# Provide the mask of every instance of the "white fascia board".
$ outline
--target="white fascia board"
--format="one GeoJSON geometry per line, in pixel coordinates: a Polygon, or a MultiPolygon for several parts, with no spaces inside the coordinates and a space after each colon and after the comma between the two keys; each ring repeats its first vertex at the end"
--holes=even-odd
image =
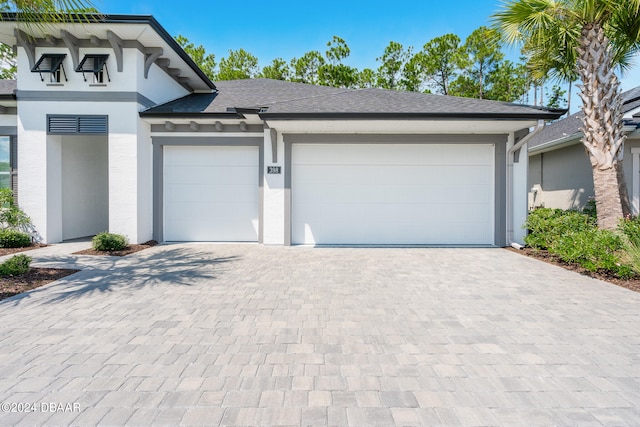
{"type": "Polygon", "coordinates": [[[551,141],[545,143],[528,149],[529,156],[538,154],[563,148],[573,145],[580,142],[581,133],[576,133],[562,138],[551,141]]]}
{"type": "Polygon", "coordinates": [[[537,124],[537,120],[518,121],[504,120],[352,120],[346,119],[344,120],[265,120],[269,127],[277,129],[280,133],[350,133],[373,134],[386,133],[391,134],[395,133],[402,134],[507,134],[525,128],[533,127],[537,124]]]}
{"type": "MultiPolygon", "coordinates": [[[[531,156],[567,147],[581,142],[581,133],[577,133],[563,138],[557,139],[528,149],[529,156],[531,156]]],[[[635,125],[623,126],[623,132],[626,133],[628,138],[640,135],[640,132],[635,125]]]]}

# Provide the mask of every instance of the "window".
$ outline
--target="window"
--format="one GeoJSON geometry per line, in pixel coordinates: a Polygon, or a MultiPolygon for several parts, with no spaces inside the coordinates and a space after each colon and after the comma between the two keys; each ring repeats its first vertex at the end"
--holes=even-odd
{"type": "Polygon", "coordinates": [[[0,136],[0,188],[11,188],[11,154],[10,156],[11,145],[10,136],[0,136]]]}
{"type": "Polygon", "coordinates": [[[43,54],[31,70],[33,72],[39,72],[42,81],[44,81],[43,73],[50,73],[50,82],[55,83],[61,82],[62,75],[67,79],[63,64],[66,54],[43,54]]]}
{"type": "Polygon", "coordinates": [[[109,55],[87,54],[78,65],[75,71],[78,72],[82,72],[85,81],[87,81],[86,73],[91,73],[93,76],[93,83],[105,83],[105,71],[106,73],[107,81],[110,81],[108,70],[106,64],[109,55]]]}

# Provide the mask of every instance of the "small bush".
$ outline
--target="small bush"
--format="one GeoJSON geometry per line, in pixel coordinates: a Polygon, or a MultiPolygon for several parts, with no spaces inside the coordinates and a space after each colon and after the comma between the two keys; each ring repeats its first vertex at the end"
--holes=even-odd
{"type": "Polygon", "coordinates": [[[31,225],[31,221],[29,217],[15,204],[12,191],[6,188],[0,189],[0,228],[4,228],[20,230],[26,229],[31,225]]]}
{"type": "Polygon", "coordinates": [[[128,245],[128,241],[126,237],[122,235],[113,233],[103,232],[95,236],[92,240],[92,245],[94,250],[99,251],[115,251],[124,250],[128,245]]]}
{"type": "Polygon", "coordinates": [[[640,247],[640,217],[629,217],[621,220],[619,227],[622,232],[629,240],[633,244],[640,247]]]}
{"type": "Polygon", "coordinates": [[[29,271],[29,267],[32,260],[29,256],[22,254],[12,257],[0,265],[0,277],[11,276],[15,276],[24,274],[29,271]]]}
{"type": "Polygon", "coordinates": [[[564,261],[570,263],[575,263],[592,272],[601,271],[608,271],[622,278],[630,278],[633,274],[633,269],[622,261],[625,247],[623,237],[611,231],[592,228],[584,230],[567,232],[559,236],[556,241],[547,249],[564,261]]]}
{"type": "Polygon", "coordinates": [[[529,213],[525,226],[529,230],[529,234],[524,239],[526,244],[531,247],[537,249],[548,249],[562,236],[568,233],[595,229],[597,220],[589,215],[575,211],[564,211],[559,209],[539,208],[529,213]]]}
{"type": "Polygon", "coordinates": [[[0,229],[0,248],[17,248],[30,246],[32,242],[29,234],[19,231],[11,229],[0,229]]]}

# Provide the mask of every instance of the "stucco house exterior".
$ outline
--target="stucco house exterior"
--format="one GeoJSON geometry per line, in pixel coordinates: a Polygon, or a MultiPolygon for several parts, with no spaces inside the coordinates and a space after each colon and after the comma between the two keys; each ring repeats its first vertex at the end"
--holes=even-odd
{"type": "Polygon", "coordinates": [[[104,230],[125,234],[132,241],[243,241],[274,245],[458,245],[503,246],[523,238],[522,224],[527,215],[527,142],[533,129],[559,117],[560,112],[507,103],[374,89],[342,89],[263,79],[211,82],[152,16],[107,15],[92,23],[66,22],[35,29],[18,24],[10,13],[0,24],[0,41],[18,49],[18,83],[5,82],[0,85],[1,129],[12,145],[12,171],[20,205],[31,217],[43,241],[54,242],[91,235],[104,230]]]}
{"type": "MultiPolygon", "coordinates": [[[[546,207],[564,209],[582,209],[594,195],[593,180],[591,166],[585,149],[581,141],[582,111],[550,124],[531,138],[529,142],[529,208],[546,207]]],[[[640,86],[623,93],[624,130],[627,136],[625,143],[623,159],[623,166],[633,212],[636,216],[640,210],[640,86]]]]}

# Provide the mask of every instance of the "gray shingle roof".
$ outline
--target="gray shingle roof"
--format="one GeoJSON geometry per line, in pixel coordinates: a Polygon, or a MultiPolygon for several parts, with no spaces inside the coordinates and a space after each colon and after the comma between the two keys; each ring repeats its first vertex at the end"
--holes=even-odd
{"type": "MultiPolygon", "coordinates": [[[[528,146],[531,148],[553,141],[574,135],[577,139],[580,136],[582,124],[581,118],[585,115],[580,111],[564,119],[552,123],[548,125],[541,131],[532,137],[528,146]]],[[[623,99],[623,112],[626,113],[640,107],[640,87],[636,87],[621,94],[623,99]]],[[[640,125],[640,120],[625,120],[625,124],[635,125],[640,125]]]]}
{"type": "Polygon", "coordinates": [[[0,97],[6,98],[7,97],[13,97],[15,91],[17,86],[16,81],[17,80],[0,80],[0,97]]]}
{"type": "Polygon", "coordinates": [[[394,115],[423,115],[469,117],[483,117],[496,116],[514,118],[556,118],[559,114],[532,107],[502,102],[428,94],[378,89],[344,89],[266,79],[252,79],[246,80],[222,81],[215,84],[218,90],[216,94],[194,94],[147,110],[140,115],[146,116],[157,115],[217,113],[226,113],[231,109],[261,109],[265,118],[304,116],[394,115]],[[210,104],[205,105],[207,98],[210,104]]]}

